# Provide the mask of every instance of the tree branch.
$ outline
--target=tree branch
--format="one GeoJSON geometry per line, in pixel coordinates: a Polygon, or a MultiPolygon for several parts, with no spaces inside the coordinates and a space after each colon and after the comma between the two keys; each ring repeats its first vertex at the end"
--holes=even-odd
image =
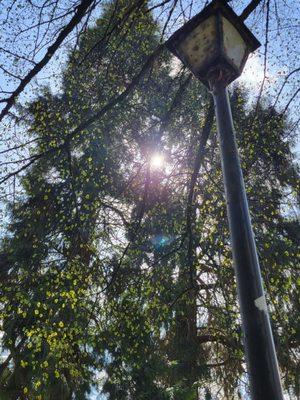
{"type": "Polygon", "coordinates": [[[65,149],[73,138],[83,130],[87,128],[94,122],[103,116],[107,112],[113,108],[116,105],[123,101],[133,90],[138,84],[152,64],[156,58],[162,51],[164,48],[163,44],[156,48],[156,49],[149,57],[138,74],[134,77],[132,81],[123,92],[114,98],[110,101],[100,110],[89,118],[84,121],[80,124],[72,131],[61,145],[55,148],[52,148],[33,156],[32,160],[21,168],[17,170],[12,172],[0,180],[0,184],[6,181],[11,177],[16,175],[27,168],[37,160],[45,156],[53,153],[57,151],[65,149]]]}
{"type": "Polygon", "coordinates": [[[7,104],[3,109],[0,114],[0,122],[8,113],[10,109],[14,104],[17,97],[21,94],[24,89],[30,82],[42,69],[50,60],[54,54],[60,46],[64,40],[69,34],[80,22],[85,15],[87,11],[94,1],[95,0],[82,0],[80,4],[77,8],[76,12],[70,21],[59,34],[56,40],[47,50],[45,55],[40,62],[37,63],[21,81],[19,85],[12,94],[7,100],[7,104]]]}
{"type": "Polygon", "coordinates": [[[193,206],[194,196],[194,192],[195,186],[201,166],[204,157],[206,144],[211,130],[214,118],[214,105],[213,100],[211,97],[208,110],[202,132],[200,138],[199,144],[194,164],[193,172],[190,180],[186,212],[186,230],[185,235],[188,235],[188,242],[187,259],[189,267],[191,284],[192,285],[194,284],[193,273],[193,252],[194,244],[193,233],[192,220],[194,207],[193,206]]]}
{"type": "Polygon", "coordinates": [[[251,13],[255,10],[262,1],[263,0],[252,0],[246,7],[241,14],[240,17],[243,20],[247,19],[251,13]]]}

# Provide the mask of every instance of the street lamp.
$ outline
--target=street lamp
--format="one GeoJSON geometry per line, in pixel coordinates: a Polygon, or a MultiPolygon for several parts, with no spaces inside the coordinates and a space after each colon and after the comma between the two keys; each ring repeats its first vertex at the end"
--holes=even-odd
{"type": "Polygon", "coordinates": [[[241,20],[227,4],[225,0],[213,0],[204,10],[195,16],[182,27],[173,34],[166,44],[169,49],[191,70],[196,77],[209,87],[209,82],[214,79],[214,75],[223,74],[222,79],[228,84],[237,78],[241,73],[249,54],[259,47],[260,43],[241,20]]]}
{"type": "Polygon", "coordinates": [[[249,54],[260,46],[259,42],[240,19],[228,5],[226,0],[214,0],[203,10],[172,35],[165,45],[174,54],[211,90],[214,100],[220,146],[223,176],[234,263],[242,321],[247,367],[250,380],[251,396],[253,400],[283,400],[283,396],[274,344],[262,282],[260,270],[240,163],[236,143],[230,106],[228,98],[227,86],[241,74],[249,54]]]}

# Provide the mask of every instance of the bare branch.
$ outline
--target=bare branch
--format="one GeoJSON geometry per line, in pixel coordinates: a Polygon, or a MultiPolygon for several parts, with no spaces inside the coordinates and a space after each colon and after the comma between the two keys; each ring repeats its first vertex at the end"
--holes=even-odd
{"type": "Polygon", "coordinates": [[[54,54],[60,46],[64,40],[69,34],[80,22],[92,4],[93,4],[94,0],[83,0],[78,7],[76,12],[70,21],[60,33],[57,38],[55,42],[48,48],[46,53],[40,62],[37,63],[21,81],[19,85],[13,93],[9,98],[6,105],[3,109],[0,114],[0,122],[8,113],[8,112],[15,102],[17,97],[21,94],[24,89],[29,83],[42,69],[50,60],[54,54]]]}
{"type": "Polygon", "coordinates": [[[243,20],[247,19],[251,13],[255,10],[262,1],[263,0],[252,0],[246,7],[241,14],[240,17],[243,20]]]}
{"type": "Polygon", "coordinates": [[[291,103],[300,91],[300,89],[299,87],[290,99],[284,109],[282,114],[285,114],[287,110],[291,103]]]}
{"type": "Polygon", "coordinates": [[[273,107],[274,109],[276,105],[283,90],[291,75],[293,75],[295,73],[300,71],[300,67],[298,68],[297,68],[291,72],[286,76],[284,81],[277,95],[274,103],[273,107]]]}

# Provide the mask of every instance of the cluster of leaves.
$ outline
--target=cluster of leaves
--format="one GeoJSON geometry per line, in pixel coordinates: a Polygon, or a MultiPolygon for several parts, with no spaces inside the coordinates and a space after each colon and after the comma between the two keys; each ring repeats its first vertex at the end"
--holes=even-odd
{"type": "MultiPolygon", "coordinates": [[[[244,387],[245,376],[240,324],[232,265],[216,131],[213,124],[200,175],[197,165],[203,127],[212,116],[210,100],[201,85],[175,66],[167,52],[163,52],[151,64],[133,91],[102,115],[102,110],[119,94],[137,82],[136,72],[147,60],[159,43],[160,32],[145,4],[125,19],[127,1],[119,0],[106,6],[101,19],[81,37],[79,49],[70,54],[59,95],[47,90],[27,107],[28,132],[36,142],[36,161],[21,180],[25,192],[11,207],[11,224],[1,247],[1,320],[6,358],[0,367],[0,396],[4,399],[87,399],[94,385],[111,399],[186,399],[209,398],[217,393],[227,399],[236,397],[244,387]],[[151,153],[164,152],[166,166],[155,170],[151,164],[151,153]],[[101,39],[112,25],[115,29],[109,33],[109,45],[101,39]],[[96,115],[91,124],[85,125],[86,119],[96,115]],[[126,21],[119,27],[119,18],[126,21]]],[[[265,103],[253,109],[249,106],[245,89],[235,88],[231,97],[243,167],[263,274],[270,302],[272,322],[286,391],[299,396],[297,356],[299,349],[299,282],[297,267],[299,227],[295,218],[282,211],[286,197],[299,194],[299,172],[293,163],[286,118],[265,103]]]]}

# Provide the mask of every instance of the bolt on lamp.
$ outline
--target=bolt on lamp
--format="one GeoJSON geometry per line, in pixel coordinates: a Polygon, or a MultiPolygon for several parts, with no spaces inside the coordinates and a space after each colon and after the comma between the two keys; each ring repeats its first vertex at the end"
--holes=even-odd
{"type": "Polygon", "coordinates": [[[231,238],[232,249],[242,323],[247,367],[250,383],[251,396],[252,400],[283,400],[281,384],[277,360],[263,287],[259,263],[251,223],[248,205],[235,137],[230,105],[227,90],[227,86],[241,74],[248,56],[260,46],[259,42],[249,30],[244,23],[227,4],[226,0],[214,0],[198,14],[172,35],[166,43],[167,48],[182,61],[187,68],[211,90],[214,100],[220,148],[228,218],[231,238]]]}

